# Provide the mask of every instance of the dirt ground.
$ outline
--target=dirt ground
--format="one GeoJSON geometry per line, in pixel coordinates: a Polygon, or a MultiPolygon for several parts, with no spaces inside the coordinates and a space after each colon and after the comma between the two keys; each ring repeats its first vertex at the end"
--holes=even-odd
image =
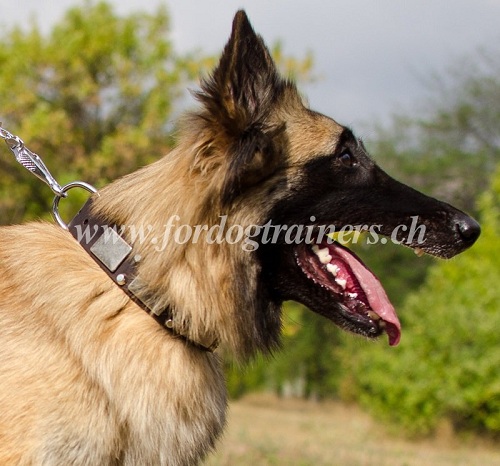
{"type": "Polygon", "coordinates": [[[410,441],[389,433],[383,426],[357,408],[337,403],[318,403],[299,400],[284,400],[268,395],[254,395],[230,404],[228,426],[224,438],[220,441],[216,454],[210,456],[204,464],[208,466],[265,466],[269,465],[290,466],[431,466],[487,466],[500,465],[500,447],[477,439],[464,441],[453,435],[451,429],[444,424],[435,438],[423,441],[410,441]]]}

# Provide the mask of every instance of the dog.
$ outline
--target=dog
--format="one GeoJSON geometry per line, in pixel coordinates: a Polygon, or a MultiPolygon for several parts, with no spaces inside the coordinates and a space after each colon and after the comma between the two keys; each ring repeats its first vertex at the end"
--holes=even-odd
{"type": "Polygon", "coordinates": [[[328,117],[307,108],[293,83],[281,77],[261,37],[254,32],[244,11],[236,12],[231,35],[214,72],[203,81],[197,95],[201,108],[186,115],[181,123],[177,146],[162,159],[102,188],[66,229],[44,222],[3,227],[0,232],[0,465],[197,465],[213,448],[224,427],[227,400],[219,352],[227,352],[244,361],[258,352],[270,353],[279,347],[282,302],[293,299],[347,330],[373,339],[386,333],[392,346],[400,340],[400,323],[378,280],[352,252],[332,239],[323,225],[341,228],[347,225],[377,226],[376,234],[394,237],[416,251],[449,258],[471,246],[480,234],[480,226],[464,213],[392,179],[374,163],[352,131],[328,117]],[[423,242],[409,233],[416,218],[426,234],[423,242]],[[133,238],[132,228],[115,228],[129,225],[151,234],[133,238]],[[245,242],[233,239],[238,232],[245,232],[245,242]]]}

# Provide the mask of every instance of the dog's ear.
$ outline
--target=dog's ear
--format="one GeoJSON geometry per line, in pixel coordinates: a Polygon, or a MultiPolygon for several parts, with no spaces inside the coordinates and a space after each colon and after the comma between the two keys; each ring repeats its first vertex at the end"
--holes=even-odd
{"type": "Polygon", "coordinates": [[[263,120],[265,115],[269,111],[273,100],[282,84],[271,56],[261,37],[255,33],[244,11],[238,11],[234,18],[231,36],[225,47],[219,62],[211,78],[202,83],[202,92],[200,97],[208,110],[229,133],[235,136],[244,132],[252,125],[263,120]]]}
{"type": "Polygon", "coordinates": [[[266,119],[287,84],[279,75],[273,60],[261,37],[255,33],[244,11],[238,11],[234,17],[232,32],[213,75],[202,83],[202,91],[197,95],[207,110],[212,125],[217,128],[217,132],[222,132],[227,143],[231,159],[224,184],[222,196],[224,201],[229,202],[233,197],[269,174],[276,166],[279,149],[276,145],[278,128],[269,128],[266,119]]]}

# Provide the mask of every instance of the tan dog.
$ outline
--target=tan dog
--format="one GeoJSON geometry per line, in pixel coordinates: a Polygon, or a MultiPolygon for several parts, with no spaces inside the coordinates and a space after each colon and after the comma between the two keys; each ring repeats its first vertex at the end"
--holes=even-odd
{"type": "Polygon", "coordinates": [[[373,338],[387,331],[391,345],[399,342],[400,324],[378,281],[355,256],[323,234],[322,226],[364,225],[371,238],[389,234],[418,250],[448,258],[470,246],[480,234],[477,223],[455,208],[425,196],[390,178],[369,158],[361,142],[350,131],[329,118],[305,108],[293,83],[281,79],[261,38],[254,33],[244,12],[236,13],[232,35],[211,78],[205,81],[198,96],[203,107],[185,118],[176,149],[158,162],[107,186],[92,200],[91,215],[77,227],[89,226],[88,218],[123,227],[122,238],[133,248],[123,261],[132,266],[134,288],[125,272],[117,276],[103,251],[88,252],[67,230],[43,222],[0,229],[0,465],[194,465],[212,449],[225,423],[226,393],[218,355],[205,348],[216,342],[242,360],[259,351],[269,352],[278,346],[282,301],[296,299],[346,329],[373,338]],[[425,237],[410,234],[416,217],[425,237]],[[141,238],[134,234],[139,230],[149,233],[141,238]],[[213,239],[224,230],[226,236],[213,239]]]}

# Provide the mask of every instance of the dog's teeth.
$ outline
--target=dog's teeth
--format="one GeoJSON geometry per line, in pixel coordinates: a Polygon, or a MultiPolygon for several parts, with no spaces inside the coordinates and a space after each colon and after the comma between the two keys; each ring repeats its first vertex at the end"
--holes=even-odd
{"type": "Polygon", "coordinates": [[[327,265],[326,263],[326,268],[328,272],[330,272],[335,277],[340,269],[337,265],[328,263],[327,265]]]}
{"type": "Polygon", "coordinates": [[[418,247],[414,249],[414,253],[419,257],[422,257],[420,256],[424,255],[424,251],[420,248],[419,249],[418,247]]]}
{"type": "Polygon", "coordinates": [[[376,313],[372,311],[368,311],[368,313],[367,313],[369,318],[375,321],[379,321],[380,320],[380,316],[376,314],[376,313]]]}
{"type": "Polygon", "coordinates": [[[336,278],[335,281],[341,288],[345,290],[347,282],[345,279],[336,278]]]}
{"type": "Polygon", "coordinates": [[[321,263],[323,264],[327,264],[332,260],[332,256],[330,256],[330,252],[327,247],[319,250],[317,256],[318,256],[321,263]]]}
{"type": "Polygon", "coordinates": [[[312,246],[312,251],[317,255],[319,259],[322,264],[327,264],[332,260],[332,256],[329,253],[329,249],[326,247],[321,249],[316,245],[312,246]]]}
{"type": "Polygon", "coordinates": [[[352,298],[353,299],[357,298],[358,294],[356,293],[347,293],[348,297],[352,298]]]}
{"type": "Polygon", "coordinates": [[[327,254],[319,257],[321,263],[324,264],[329,264],[331,262],[332,258],[332,256],[328,254],[327,254]]]}

